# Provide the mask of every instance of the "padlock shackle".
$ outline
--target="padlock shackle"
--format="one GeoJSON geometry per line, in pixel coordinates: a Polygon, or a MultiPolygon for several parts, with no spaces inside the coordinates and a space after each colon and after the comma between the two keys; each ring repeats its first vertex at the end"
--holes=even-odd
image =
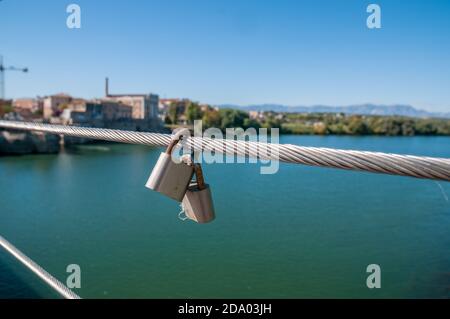
{"type": "Polygon", "coordinates": [[[196,179],[198,190],[202,190],[206,188],[202,169],[200,164],[199,163],[195,163],[194,167],[194,171],[196,176],[196,179]]]}
{"type": "Polygon", "coordinates": [[[173,150],[180,140],[186,135],[190,135],[190,133],[189,129],[185,128],[178,130],[176,133],[172,135],[171,141],[166,151],[167,154],[171,154],[173,150]]]}

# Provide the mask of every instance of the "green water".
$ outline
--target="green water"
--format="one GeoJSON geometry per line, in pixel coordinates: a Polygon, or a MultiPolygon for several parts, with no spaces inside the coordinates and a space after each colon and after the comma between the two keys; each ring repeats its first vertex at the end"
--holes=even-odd
{"type": "MultiPolygon", "coordinates": [[[[144,184],[161,150],[129,145],[96,145],[79,147],[57,155],[38,155],[0,158],[0,233],[64,283],[67,264],[80,264],[82,288],[75,291],[85,298],[135,297],[139,298],[242,297],[366,297],[370,298],[389,297],[450,297],[450,183],[391,176],[282,164],[276,175],[259,175],[260,166],[245,164],[217,164],[204,167],[206,177],[213,187],[217,220],[205,226],[177,219],[179,208],[175,202],[145,188],[144,184]],[[366,285],[366,266],[373,263],[381,265],[381,289],[369,290],[366,285]]],[[[417,137],[407,138],[284,136],[280,142],[296,144],[450,157],[450,137],[417,137]]],[[[57,296],[7,254],[0,250],[0,297],[34,297],[53,298],[57,296]]]]}

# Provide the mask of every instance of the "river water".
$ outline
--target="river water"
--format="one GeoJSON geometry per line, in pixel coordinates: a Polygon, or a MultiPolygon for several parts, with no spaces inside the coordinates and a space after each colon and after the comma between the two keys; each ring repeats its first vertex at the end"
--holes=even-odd
{"type": "MultiPolygon", "coordinates": [[[[450,297],[450,183],[288,164],[281,164],[277,175],[260,175],[260,164],[214,164],[204,166],[206,180],[212,185],[217,218],[212,224],[200,225],[178,219],[179,206],[175,202],[147,189],[144,185],[161,149],[117,144],[78,146],[57,155],[34,155],[0,158],[0,233],[57,278],[66,282],[68,264],[78,264],[81,268],[81,288],[75,291],[85,298],[203,298],[214,297],[299,298],[308,297],[403,298],[450,297]],[[366,266],[377,263],[381,268],[381,289],[368,289],[366,266]]],[[[450,157],[450,137],[355,137],[281,136],[280,143],[446,157],[450,157]]],[[[54,298],[59,297],[2,250],[0,254],[0,298],[54,298]]]]}

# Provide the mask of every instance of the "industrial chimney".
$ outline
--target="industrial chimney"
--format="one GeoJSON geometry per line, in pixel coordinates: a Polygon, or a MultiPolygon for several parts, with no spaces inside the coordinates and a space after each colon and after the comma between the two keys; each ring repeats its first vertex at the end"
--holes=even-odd
{"type": "Polygon", "coordinates": [[[109,95],[109,80],[107,76],[105,79],[105,96],[108,97],[109,95]]]}

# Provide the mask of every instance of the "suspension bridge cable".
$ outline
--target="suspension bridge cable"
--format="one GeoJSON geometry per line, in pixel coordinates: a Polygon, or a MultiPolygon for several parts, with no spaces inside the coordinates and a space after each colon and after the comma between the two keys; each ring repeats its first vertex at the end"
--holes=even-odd
{"type": "MultiPolygon", "coordinates": [[[[195,150],[200,151],[208,150],[224,154],[245,156],[268,160],[278,160],[282,162],[301,164],[314,166],[335,168],[405,176],[427,179],[450,181],[450,159],[419,156],[404,155],[375,152],[313,147],[307,147],[289,144],[277,144],[227,139],[215,139],[199,137],[190,137],[186,142],[188,146],[195,150]]],[[[171,140],[171,134],[154,133],[84,127],[47,124],[31,122],[24,122],[0,120],[0,127],[7,129],[34,131],[78,137],[133,144],[139,144],[151,146],[167,146],[171,140]]]]}
{"type": "Polygon", "coordinates": [[[0,246],[2,247],[19,261],[30,270],[43,280],[47,284],[59,294],[63,297],[67,299],[81,299],[77,294],[72,291],[50,274],[28,257],[17,248],[0,235],[0,246]]]}

